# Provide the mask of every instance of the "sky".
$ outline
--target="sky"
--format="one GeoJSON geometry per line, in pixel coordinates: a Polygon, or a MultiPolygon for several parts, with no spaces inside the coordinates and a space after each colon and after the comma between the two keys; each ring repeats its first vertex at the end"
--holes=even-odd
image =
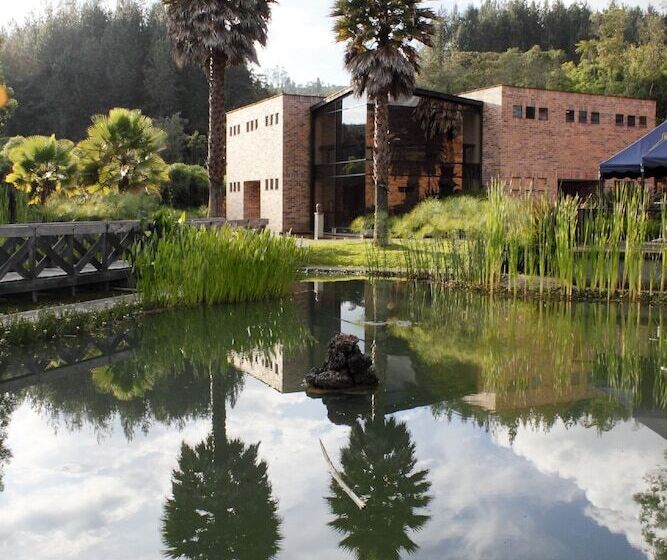
{"type": "MultiPolygon", "coordinates": [[[[319,77],[323,82],[346,86],[349,80],[342,66],[342,47],[335,44],[331,30],[331,22],[328,16],[332,0],[281,0],[274,8],[267,47],[259,52],[260,65],[264,69],[282,66],[296,83],[303,83],[314,80],[319,77]]],[[[50,5],[57,5],[61,0],[0,0],[0,26],[4,26],[13,21],[22,22],[30,13],[38,13],[50,5]]],[[[424,3],[436,10],[441,7],[451,8],[456,0],[429,0],[424,3]]],[[[647,7],[651,0],[625,0],[625,4],[647,7]]],[[[589,0],[589,5],[595,8],[603,8],[608,4],[608,0],[589,0]]],[[[480,0],[458,0],[459,9],[471,3],[480,3],[480,0]]],[[[103,4],[114,6],[117,0],[100,0],[103,4]]],[[[142,0],[148,4],[154,0],[142,0]]],[[[651,3],[659,5],[658,0],[651,3]]],[[[572,0],[565,0],[566,5],[572,0]]]]}

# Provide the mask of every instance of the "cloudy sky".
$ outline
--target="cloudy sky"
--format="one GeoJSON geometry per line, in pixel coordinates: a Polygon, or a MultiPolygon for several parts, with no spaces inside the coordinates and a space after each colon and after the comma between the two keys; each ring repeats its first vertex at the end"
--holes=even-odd
{"type": "MultiPolygon", "coordinates": [[[[318,77],[325,82],[340,85],[347,83],[348,78],[342,67],[342,56],[340,47],[334,44],[328,13],[333,0],[279,0],[279,4],[273,9],[273,16],[267,48],[260,53],[260,63],[265,68],[282,66],[295,81],[301,83],[313,80],[318,77]]],[[[0,0],[0,26],[6,25],[12,21],[21,21],[31,13],[38,13],[49,5],[59,4],[60,0],[0,0]]],[[[442,6],[450,8],[456,0],[429,0],[425,3],[436,9],[442,6]]],[[[660,5],[659,0],[625,0],[625,4],[646,7],[650,3],[660,5]]],[[[599,8],[606,6],[609,0],[589,0],[589,5],[599,8]]],[[[457,4],[461,7],[473,3],[480,3],[480,0],[458,0],[457,4]]],[[[106,5],[114,6],[117,0],[99,0],[106,5]]],[[[147,3],[154,0],[142,0],[147,3]]],[[[564,0],[569,4],[571,0],[564,0]]]]}

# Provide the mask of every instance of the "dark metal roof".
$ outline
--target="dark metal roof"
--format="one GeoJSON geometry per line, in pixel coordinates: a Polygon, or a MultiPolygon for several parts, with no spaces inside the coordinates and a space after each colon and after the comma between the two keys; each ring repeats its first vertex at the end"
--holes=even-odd
{"type": "MultiPolygon", "coordinates": [[[[414,95],[420,97],[429,97],[455,103],[477,107],[482,107],[484,102],[459,96],[421,88],[416,88],[414,91],[414,95]]],[[[346,96],[354,90],[351,86],[342,89],[332,94],[311,107],[311,111],[314,111],[336,100],[346,96]]]]}

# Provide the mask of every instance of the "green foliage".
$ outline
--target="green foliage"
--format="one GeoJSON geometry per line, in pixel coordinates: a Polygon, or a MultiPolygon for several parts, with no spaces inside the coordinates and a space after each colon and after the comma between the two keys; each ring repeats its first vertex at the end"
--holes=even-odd
{"type": "Polygon", "coordinates": [[[485,199],[469,196],[454,196],[441,199],[428,199],[420,203],[411,211],[397,219],[393,225],[392,230],[397,237],[410,238],[441,237],[446,234],[467,233],[480,233],[485,226],[487,203],[485,199]]]}
{"type": "Polygon", "coordinates": [[[177,163],[169,166],[168,173],[169,177],[169,181],[163,184],[161,190],[161,194],[163,202],[177,208],[187,208],[198,207],[204,205],[208,202],[209,181],[206,169],[200,166],[177,163]]]}
{"type": "Polygon", "coordinates": [[[395,97],[412,94],[419,65],[419,55],[416,43],[427,45],[431,44],[432,20],[435,15],[430,9],[420,7],[419,0],[396,0],[389,2],[382,0],[335,0],[331,15],[334,19],[334,29],[337,41],[345,44],[345,66],[352,76],[352,83],[358,94],[366,93],[372,99],[389,94],[395,97]]]}
{"type": "Polygon", "coordinates": [[[132,220],[150,218],[158,209],[161,201],[157,195],[138,192],[116,193],[112,192],[108,194],[94,194],[89,196],[70,198],[59,196],[54,196],[48,199],[40,209],[40,214],[43,221],[70,221],[103,220],[132,220]]]}
{"type": "Polygon", "coordinates": [[[480,7],[471,6],[463,14],[442,12],[437,20],[432,46],[422,53],[423,66],[419,81],[422,86],[453,93],[500,84],[561,90],[652,98],[658,102],[658,117],[664,117],[667,106],[667,46],[665,40],[665,16],[650,8],[645,10],[612,4],[602,12],[592,12],[586,5],[574,4],[566,7],[560,2],[540,6],[520,0],[499,3],[486,0],[480,7]]]}
{"type": "Polygon", "coordinates": [[[134,265],[137,276],[137,287],[146,306],[192,306],[200,304],[230,303],[275,298],[287,293],[295,279],[297,268],[303,259],[303,251],[297,247],[295,239],[288,236],[275,236],[268,231],[258,232],[224,227],[220,229],[197,229],[180,224],[169,229],[153,241],[136,250],[134,265]]]}
{"type": "MultiPolygon", "coordinates": [[[[206,76],[199,68],[187,65],[181,68],[174,63],[166,30],[164,8],[158,3],[135,0],[124,0],[111,10],[102,2],[59,2],[55,7],[6,30],[5,39],[0,46],[0,55],[8,84],[13,87],[19,104],[4,133],[30,135],[55,133],[57,137],[76,139],[84,138],[90,115],[103,113],[114,107],[135,107],[154,118],[170,116],[180,112],[188,124],[187,134],[206,130],[208,125],[208,88],[206,76]]],[[[228,107],[233,108],[256,100],[267,95],[267,89],[246,65],[241,65],[226,72],[225,95],[228,107]]]]}
{"type": "MultiPolygon", "coordinates": [[[[645,244],[648,239],[649,195],[633,185],[620,186],[610,198],[597,204],[574,197],[558,197],[555,201],[527,196],[520,198],[506,194],[503,181],[493,181],[490,187],[484,211],[478,213],[480,228],[461,232],[444,232],[436,241],[425,243],[414,239],[401,243],[403,272],[412,278],[431,278],[443,283],[482,288],[492,291],[504,289],[516,294],[519,289],[544,295],[545,287],[549,287],[549,293],[567,297],[591,295],[610,298],[626,293],[633,300],[658,294],[663,297],[667,279],[667,244],[659,243],[652,253],[645,253],[645,244]]],[[[372,275],[383,272],[376,253],[372,251],[367,256],[367,267],[372,275]]],[[[425,220],[425,226],[416,220],[417,232],[433,230],[430,222],[425,220]]],[[[662,206],[662,225],[667,224],[667,210],[662,206]]]]}
{"type": "Polygon", "coordinates": [[[5,177],[5,182],[14,186],[18,191],[26,193],[29,197],[28,204],[43,204],[52,194],[61,193],[70,197],[78,191],[76,184],[77,176],[77,159],[73,152],[73,143],[67,140],[56,140],[55,136],[48,137],[40,136],[32,136],[7,150],[6,154],[12,165],[12,172],[5,177]]]}
{"type": "Polygon", "coordinates": [[[165,149],[167,136],[165,132],[153,126],[152,120],[137,110],[114,108],[106,115],[93,116],[93,124],[88,130],[88,137],[77,146],[81,169],[80,174],[83,185],[90,192],[124,192],[133,191],[158,192],[162,183],[168,179],[166,164],[158,154],[165,149]]]}
{"type": "Polygon", "coordinates": [[[185,132],[187,121],[181,117],[180,113],[166,117],[159,118],[154,120],[154,125],[166,133],[166,146],[162,153],[163,158],[167,163],[182,162],[185,158],[188,138],[185,132]]]}

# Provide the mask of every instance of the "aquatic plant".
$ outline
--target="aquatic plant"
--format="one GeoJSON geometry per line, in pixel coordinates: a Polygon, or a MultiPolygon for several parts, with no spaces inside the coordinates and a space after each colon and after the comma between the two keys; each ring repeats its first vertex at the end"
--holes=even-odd
{"type": "Polygon", "coordinates": [[[304,250],[298,247],[295,239],[289,236],[277,236],[268,231],[259,232],[225,227],[218,229],[199,229],[180,224],[161,236],[155,236],[155,240],[136,248],[133,257],[133,264],[137,279],[137,288],[142,297],[142,302],[146,307],[230,303],[268,299],[286,295],[296,277],[297,268],[304,258],[304,250]]]}
{"type": "MultiPolygon", "coordinates": [[[[484,227],[478,232],[452,232],[431,240],[412,238],[400,242],[403,266],[400,273],[412,279],[430,279],[440,283],[482,288],[491,292],[505,289],[516,296],[521,288],[524,294],[533,293],[541,297],[559,294],[569,299],[577,295],[593,294],[610,298],[625,294],[632,300],[665,293],[667,274],[667,244],[662,237],[647,247],[650,231],[659,227],[662,233],[667,227],[667,209],[662,204],[660,224],[650,220],[650,196],[633,185],[621,185],[601,201],[561,195],[555,199],[508,196],[502,182],[495,180],[489,184],[485,206],[484,227]]],[[[377,252],[369,251],[367,255],[368,273],[373,276],[380,276],[386,271],[377,252]]]]}

